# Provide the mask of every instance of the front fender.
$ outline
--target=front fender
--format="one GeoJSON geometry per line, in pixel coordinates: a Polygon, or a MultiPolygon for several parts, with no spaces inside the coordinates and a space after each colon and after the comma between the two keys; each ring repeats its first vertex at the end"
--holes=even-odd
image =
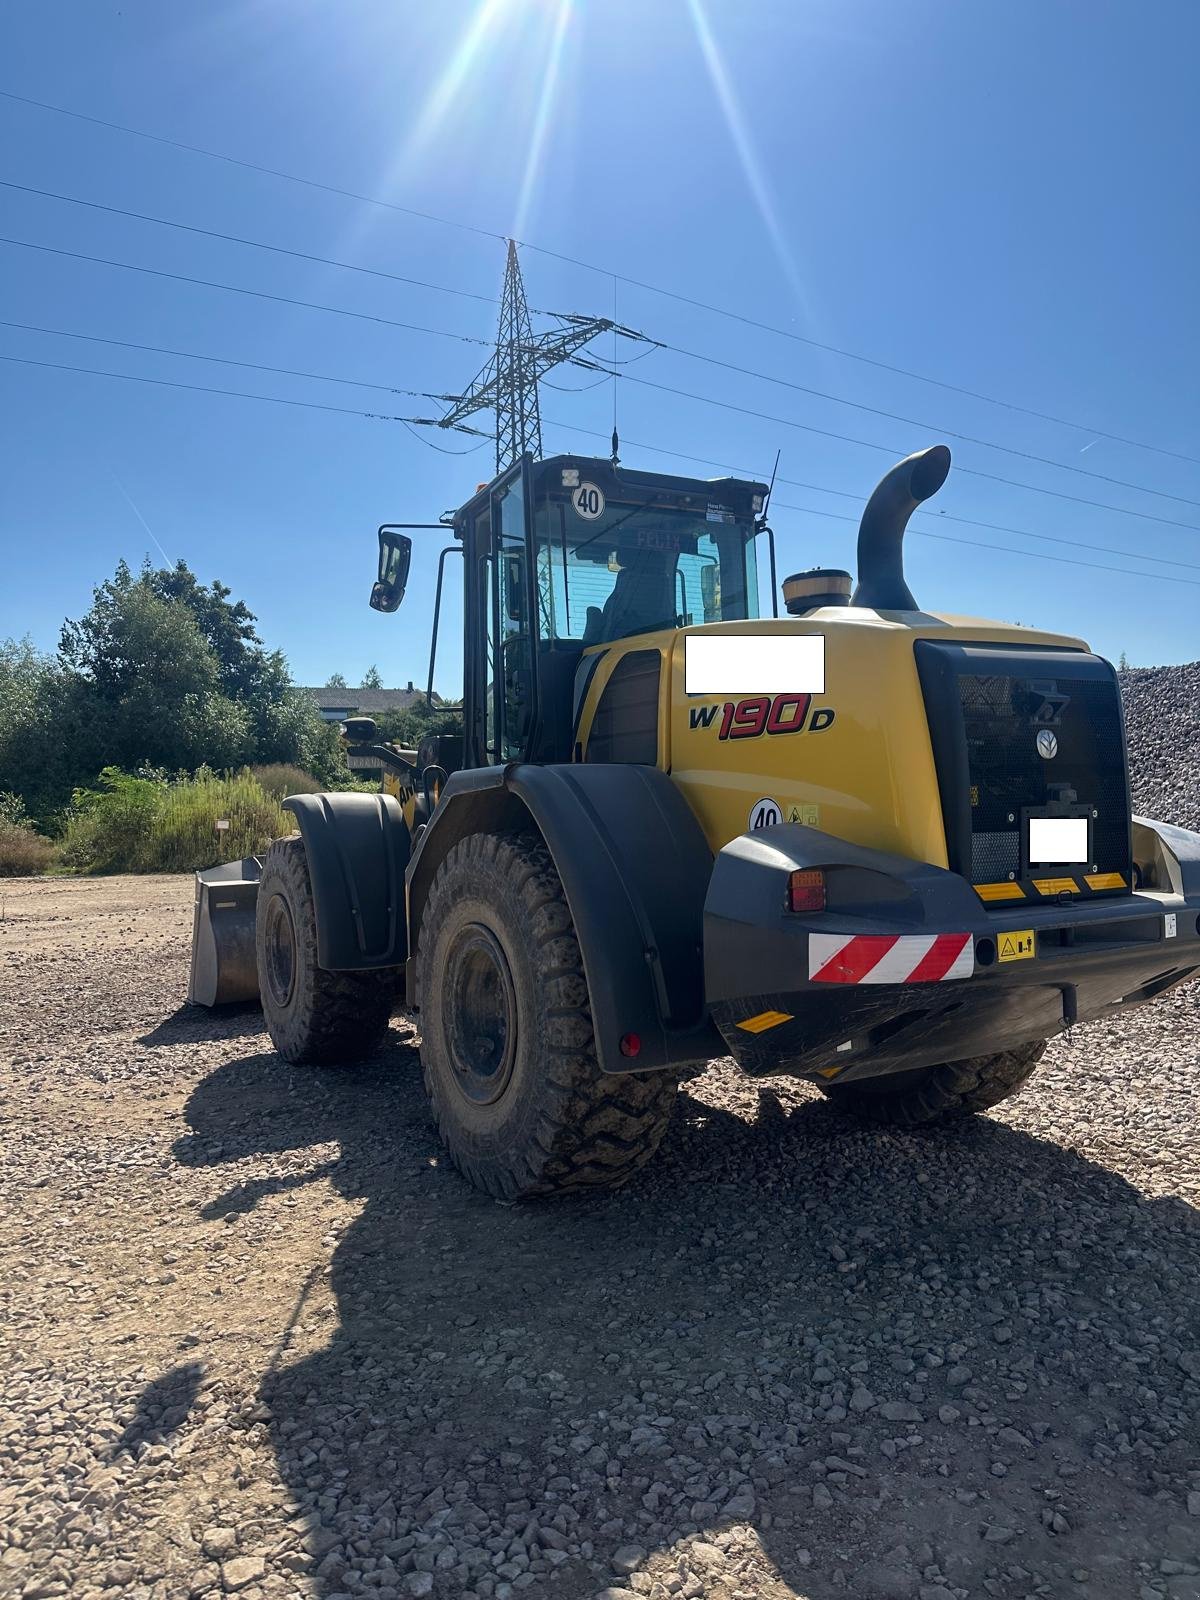
{"type": "Polygon", "coordinates": [[[587,976],[597,1057],[603,1071],[623,1073],[702,1062],[724,1050],[705,1009],[702,965],[703,903],[713,862],[696,817],[672,781],[656,769],[634,765],[590,763],[546,766],[522,764],[452,774],[413,857],[408,883],[410,943],[415,947],[428,888],[438,865],[457,840],[470,833],[536,827],[551,852],[570,906],[587,976]],[[635,1058],[622,1054],[619,1041],[632,1033],[641,1043],[635,1058]]]}
{"type": "Polygon", "coordinates": [[[304,843],[313,894],[319,966],[333,970],[361,970],[401,964],[409,953],[404,909],[404,881],[412,843],[398,800],[387,794],[327,793],[288,796],[282,807],[296,816],[304,843]]]}

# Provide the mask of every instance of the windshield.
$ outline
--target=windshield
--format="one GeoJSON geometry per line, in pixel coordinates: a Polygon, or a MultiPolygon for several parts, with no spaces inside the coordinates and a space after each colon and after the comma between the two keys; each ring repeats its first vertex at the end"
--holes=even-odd
{"type": "Polygon", "coordinates": [[[753,617],[758,615],[756,566],[752,524],[715,505],[704,511],[643,503],[630,505],[609,500],[598,518],[586,521],[564,502],[542,503],[534,520],[538,563],[539,624],[542,638],[572,640],[588,646],[658,629],[753,617]]]}

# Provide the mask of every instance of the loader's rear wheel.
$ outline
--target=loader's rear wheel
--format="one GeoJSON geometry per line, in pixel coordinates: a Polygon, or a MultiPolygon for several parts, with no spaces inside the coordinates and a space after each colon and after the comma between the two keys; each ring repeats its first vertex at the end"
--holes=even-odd
{"type": "Polygon", "coordinates": [[[439,1132],[456,1166],[475,1186],[506,1200],[621,1183],[649,1159],[663,1138],[675,1099],[676,1079],[672,1074],[615,1075],[602,1073],[596,1059],[586,977],[569,907],[549,851],[537,836],[475,834],[454,845],[433,880],[422,918],[417,952],[422,1064],[425,1084],[439,1132]]]}
{"type": "Polygon", "coordinates": [[[265,857],[259,886],[256,937],[259,984],[264,1015],[274,1047],[286,1061],[298,1063],[350,1063],[368,1056],[383,1040],[396,991],[396,973],[391,969],[359,973],[326,971],[317,965],[316,928],[312,893],[303,840],[294,837],[273,842],[265,857]]]}
{"type": "Polygon", "coordinates": [[[988,1109],[1018,1092],[1030,1077],[1047,1046],[1039,1041],[1009,1051],[845,1084],[819,1085],[831,1102],[841,1110],[873,1124],[906,1127],[941,1124],[988,1109]]]}

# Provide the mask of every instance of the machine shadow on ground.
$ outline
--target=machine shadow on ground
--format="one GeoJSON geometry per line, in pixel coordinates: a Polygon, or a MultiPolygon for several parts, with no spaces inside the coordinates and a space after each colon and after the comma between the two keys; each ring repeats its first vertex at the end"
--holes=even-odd
{"type": "MultiPolygon", "coordinates": [[[[1158,1493],[1198,1459],[1195,1408],[1149,1451],[1137,1426],[1185,1381],[1169,1328],[1148,1343],[1149,1319],[1166,1304],[1195,1322],[1200,1298],[1200,1215],[1177,1200],[1148,1200],[1121,1179],[1063,1149],[983,1118],[936,1137],[899,1138],[856,1131],[818,1101],[789,1111],[766,1089],[753,1122],[711,1107],[686,1090],[659,1160],[625,1190],[559,1202],[505,1207],[471,1191],[444,1160],[426,1110],[415,1053],[398,1032],[373,1064],[320,1074],[259,1053],[218,1068],[191,1095],[177,1158],[190,1164],[230,1162],[338,1142],[342,1156],[315,1169],[364,1208],[333,1251],[332,1282],[340,1317],[327,1347],[302,1359],[284,1357],[263,1382],[282,1477],[305,1507],[323,1506],[326,1524],[361,1534],[373,1556],[414,1525],[436,1526],[441,1487],[455,1484],[489,1517],[581,1491],[588,1503],[573,1538],[591,1540],[595,1565],[573,1560],[521,1592],[582,1600],[617,1579],[609,1563],[637,1519],[646,1551],[669,1548],[691,1525],[688,1505],[659,1521],[642,1497],[686,1455],[689,1503],[742,1459],[755,1492],[732,1516],[719,1507],[701,1521],[715,1532],[727,1521],[753,1524],[780,1580],[815,1600],[916,1594],[924,1564],[973,1594],[989,1573],[1061,1567],[1061,1593],[1136,1594],[1135,1563],[1168,1555],[1182,1515],[1175,1496],[1158,1493]],[[820,1418],[822,1349],[874,1347],[861,1382],[891,1400],[911,1382],[888,1361],[899,1329],[917,1327],[913,1357],[968,1342],[972,1381],[952,1396],[931,1370],[921,1426],[864,1416],[820,1418]],[[864,1476],[834,1481],[834,1505],[814,1507],[815,1464],[862,1444],[864,1476]],[[996,1428],[1013,1422],[1029,1436],[1003,1481],[995,1475],[996,1428]],[[903,1586],[889,1587],[887,1552],[903,1543],[913,1562],[903,1586]],[[1073,1531],[1056,1538],[1045,1524],[1054,1507],[1064,1510],[1073,1531]],[[1111,1239],[1128,1264],[1122,1282],[1111,1282],[1111,1239]],[[594,1467],[580,1438],[602,1446],[611,1464],[594,1467]],[[984,1537],[989,1524],[1014,1530],[1006,1546],[984,1537]],[[1013,1330],[1001,1348],[991,1336],[999,1320],[1013,1330]],[[959,1416],[939,1423],[938,1408],[953,1399],[959,1416]],[[652,1430],[630,1448],[629,1423],[652,1430]],[[884,1440],[920,1437],[890,1455],[884,1440]]],[[[289,1174],[225,1194],[208,1213],[251,1209],[267,1193],[305,1180],[289,1174]]],[[[345,1593],[343,1570],[313,1557],[316,1594],[345,1593]]],[[[447,1569],[434,1593],[463,1592],[447,1569]]],[[[990,1592],[1024,1594],[1016,1575],[990,1592]]]]}

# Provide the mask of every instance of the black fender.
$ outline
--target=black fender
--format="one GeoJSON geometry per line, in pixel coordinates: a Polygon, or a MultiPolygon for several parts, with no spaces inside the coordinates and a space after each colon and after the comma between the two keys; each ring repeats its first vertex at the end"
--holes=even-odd
{"type": "MultiPolygon", "coordinates": [[[[448,779],[430,823],[420,835],[408,872],[409,949],[415,950],[425,903],[436,869],[456,842],[471,833],[536,828],[549,848],[564,887],[584,961],[599,1065],[606,1072],[641,1071],[705,1061],[725,1051],[704,1003],[702,942],[704,901],[713,859],[698,821],[671,780],[656,768],[600,763],[560,765],[517,764],[455,773],[448,779]],[[636,1057],[622,1054],[619,1042],[631,1034],[641,1042],[636,1057]]],[[[421,996],[413,993],[410,962],[409,1000],[419,1005],[421,996]]]]}
{"type": "Polygon", "coordinates": [[[282,806],[296,816],[305,848],[313,893],[319,966],[333,970],[360,970],[402,964],[408,954],[407,931],[404,913],[405,877],[411,850],[410,834],[397,800],[386,794],[326,793],[289,796],[282,806]]]}

